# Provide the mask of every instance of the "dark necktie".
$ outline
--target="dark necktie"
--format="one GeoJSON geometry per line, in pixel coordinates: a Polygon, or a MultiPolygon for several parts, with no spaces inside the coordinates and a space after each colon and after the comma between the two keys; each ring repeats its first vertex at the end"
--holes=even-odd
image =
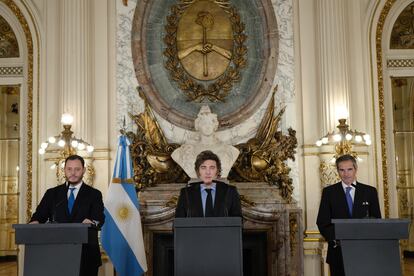
{"type": "Polygon", "coordinates": [[[352,189],[352,187],[346,187],[346,197],[348,208],[349,214],[351,218],[352,216],[353,206],[353,202],[352,197],[350,193],[352,189]]]}
{"type": "Polygon", "coordinates": [[[212,217],[213,215],[213,206],[212,193],[211,189],[205,189],[205,190],[207,193],[206,203],[205,210],[205,217],[212,217]]]}
{"type": "Polygon", "coordinates": [[[68,209],[70,215],[72,211],[72,209],[75,201],[74,190],[77,188],[69,188],[70,192],[70,194],[68,200],[68,209]]]}

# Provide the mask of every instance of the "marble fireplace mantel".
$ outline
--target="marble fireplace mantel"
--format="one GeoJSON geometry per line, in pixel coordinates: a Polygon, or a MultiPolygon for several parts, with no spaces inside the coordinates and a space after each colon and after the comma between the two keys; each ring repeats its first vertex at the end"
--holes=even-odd
{"type": "MultiPolygon", "coordinates": [[[[237,186],[242,200],[243,222],[243,233],[265,233],[266,247],[266,261],[267,267],[263,270],[268,272],[266,275],[303,275],[303,247],[302,243],[303,237],[302,212],[295,203],[288,203],[280,196],[278,188],[264,183],[230,183],[237,186]]],[[[167,234],[172,233],[175,208],[180,189],[186,185],[182,183],[178,184],[160,184],[146,189],[140,192],[139,196],[141,207],[141,211],[145,246],[147,255],[148,269],[147,275],[155,275],[153,266],[154,260],[154,235],[162,233],[167,234]]]]}

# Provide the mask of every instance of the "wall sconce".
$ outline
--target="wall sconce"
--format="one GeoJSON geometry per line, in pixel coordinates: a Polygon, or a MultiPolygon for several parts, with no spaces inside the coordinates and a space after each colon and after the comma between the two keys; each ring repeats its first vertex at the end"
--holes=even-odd
{"type": "Polygon", "coordinates": [[[339,119],[339,125],[336,127],[340,130],[335,132],[336,131],[329,132],[324,136],[317,141],[316,140],[316,144],[319,148],[323,145],[335,145],[335,154],[334,159],[345,154],[350,154],[356,156],[356,155],[352,150],[352,144],[359,144],[363,143],[367,145],[371,145],[372,143],[370,135],[360,131],[354,130],[350,130],[349,126],[346,122],[347,119],[339,119]]]}
{"type": "Polygon", "coordinates": [[[58,135],[49,137],[47,141],[42,143],[39,150],[39,154],[44,155],[47,148],[51,145],[56,145],[64,150],[61,153],[62,157],[65,158],[69,156],[77,153],[77,149],[81,151],[86,149],[87,152],[90,153],[94,151],[94,147],[88,143],[81,139],[79,139],[73,136],[73,131],[71,131],[71,127],[73,122],[73,116],[68,113],[64,113],[61,118],[61,122],[63,125],[64,130],[58,135]]]}

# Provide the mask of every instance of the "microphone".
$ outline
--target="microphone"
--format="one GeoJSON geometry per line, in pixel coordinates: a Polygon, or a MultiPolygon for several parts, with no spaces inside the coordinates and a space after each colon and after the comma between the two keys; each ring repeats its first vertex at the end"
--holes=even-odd
{"type": "Polygon", "coordinates": [[[57,207],[59,207],[65,200],[65,198],[64,198],[55,205],[52,210],[52,220],[47,222],[48,223],[59,223],[56,220],[56,213],[57,209],[56,211],[57,207]]]}

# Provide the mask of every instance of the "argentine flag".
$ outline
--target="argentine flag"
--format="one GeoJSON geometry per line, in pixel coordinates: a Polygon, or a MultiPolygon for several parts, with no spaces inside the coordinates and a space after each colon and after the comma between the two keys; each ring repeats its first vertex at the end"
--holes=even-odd
{"type": "Polygon", "coordinates": [[[112,181],[109,186],[105,201],[105,208],[104,212],[106,217],[101,233],[102,246],[111,260],[118,275],[125,276],[142,275],[147,269],[147,265],[144,246],[139,209],[139,204],[133,181],[133,168],[129,148],[130,142],[123,134],[119,138],[116,161],[112,181]]]}

